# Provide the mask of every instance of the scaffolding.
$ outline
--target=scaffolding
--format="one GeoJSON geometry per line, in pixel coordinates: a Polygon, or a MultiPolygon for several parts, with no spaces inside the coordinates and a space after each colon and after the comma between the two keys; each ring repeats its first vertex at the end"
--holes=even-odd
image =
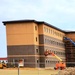
{"type": "MultiPolygon", "coordinates": [[[[66,62],[75,62],[75,42],[69,38],[67,37],[64,38],[65,46],[65,50],[66,62]]],[[[67,63],[68,68],[70,66],[71,67],[75,66],[75,64],[69,64],[67,63]]]]}

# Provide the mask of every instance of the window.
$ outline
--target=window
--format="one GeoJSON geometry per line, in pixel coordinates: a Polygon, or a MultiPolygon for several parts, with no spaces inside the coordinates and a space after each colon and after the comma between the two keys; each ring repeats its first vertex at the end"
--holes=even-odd
{"type": "Polygon", "coordinates": [[[46,62],[47,64],[47,59],[46,62]]]}
{"type": "Polygon", "coordinates": [[[52,35],[52,31],[51,29],[51,33],[52,35]]]}
{"type": "Polygon", "coordinates": [[[44,30],[45,32],[45,28],[44,26],[44,30]]]}
{"type": "Polygon", "coordinates": [[[46,40],[45,38],[45,42],[46,44],[46,40]]]}
{"type": "Polygon", "coordinates": [[[54,53],[55,55],[55,50],[54,53]]]}
{"type": "Polygon", "coordinates": [[[37,64],[39,62],[38,58],[37,60],[37,64]]]}
{"type": "Polygon", "coordinates": [[[36,52],[39,53],[39,51],[40,50],[36,49],[36,52]]]}
{"type": "Polygon", "coordinates": [[[48,32],[48,27],[47,29],[47,34],[48,32]]]}
{"type": "Polygon", "coordinates": [[[37,41],[37,36],[36,38],[36,43],[37,41]]]}
{"type": "Polygon", "coordinates": [[[48,62],[49,64],[49,59],[48,62]]]}
{"type": "Polygon", "coordinates": [[[54,34],[54,29],[53,31],[53,36],[54,34]]]}
{"type": "Polygon", "coordinates": [[[58,46],[58,41],[57,44],[58,46]]]}
{"type": "Polygon", "coordinates": [[[35,26],[35,30],[37,30],[37,26],[35,26]]]}
{"type": "Polygon", "coordinates": [[[50,34],[50,30],[49,28],[49,32],[50,34]]]}

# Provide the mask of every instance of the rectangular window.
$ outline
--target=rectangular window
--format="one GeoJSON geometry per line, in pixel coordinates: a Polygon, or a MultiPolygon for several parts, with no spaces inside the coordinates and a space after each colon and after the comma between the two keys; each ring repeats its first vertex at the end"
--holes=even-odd
{"type": "Polygon", "coordinates": [[[35,30],[37,30],[37,26],[35,26],[35,30]]]}
{"type": "Polygon", "coordinates": [[[37,58],[37,63],[39,63],[39,60],[37,58]]]}
{"type": "Polygon", "coordinates": [[[44,30],[46,33],[46,28],[44,26],[44,30]]]}
{"type": "Polygon", "coordinates": [[[45,62],[47,63],[47,59],[45,62]]]}
{"type": "Polygon", "coordinates": [[[39,53],[39,51],[40,50],[36,49],[36,53],[39,53]]]}
{"type": "Polygon", "coordinates": [[[36,43],[37,41],[37,36],[36,38],[36,43]]]}

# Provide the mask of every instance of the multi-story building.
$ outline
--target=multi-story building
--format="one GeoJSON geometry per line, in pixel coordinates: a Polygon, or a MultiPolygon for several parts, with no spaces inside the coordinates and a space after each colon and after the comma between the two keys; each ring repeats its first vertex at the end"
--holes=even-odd
{"type": "MultiPolygon", "coordinates": [[[[43,22],[32,20],[17,20],[15,21],[4,21],[3,23],[6,27],[7,43],[7,50],[8,62],[14,62],[12,61],[16,62],[21,59],[23,59],[24,62],[24,66],[27,67],[52,67],[56,65],[54,64],[58,61],[60,61],[56,58],[55,58],[52,56],[45,57],[44,52],[47,50],[49,50],[54,53],[58,56],[64,61],[66,61],[65,52],[66,48],[65,50],[65,46],[64,37],[66,36],[71,37],[69,33],[71,32],[67,32],[60,29],[56,27],[52,26],[52,25],[45,22],[43,22]]],[[[71,39],[75,41],[75,39],[73,38],[71,39]]],[[[72,34],[73,37],[75,34],[75,32],[73,36],[72,34]]]]}

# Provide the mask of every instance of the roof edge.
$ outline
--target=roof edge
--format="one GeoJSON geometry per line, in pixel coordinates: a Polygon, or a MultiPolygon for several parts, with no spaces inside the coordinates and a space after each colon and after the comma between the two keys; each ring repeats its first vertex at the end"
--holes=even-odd
{"type": "Polygon", "coordinates": [[[65,31],[52,25],[46,22],[42,21],[39,21],[27,19],[25,20],[18,20],[6,21],[1,22],[5,25],[11,23],[18,23],[29,22],[33,22],[39,24],[44,24],[53,28],[65,33],[65,31]]]}

